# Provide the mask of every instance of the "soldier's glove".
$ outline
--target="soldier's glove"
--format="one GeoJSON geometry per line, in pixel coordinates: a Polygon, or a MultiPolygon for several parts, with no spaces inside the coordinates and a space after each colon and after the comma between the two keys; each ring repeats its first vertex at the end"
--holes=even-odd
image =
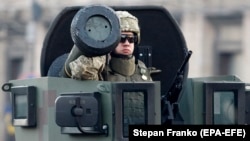
{"type": "Polygon", "coordinates": [[[103,80],[101,73],[105,67],[106,57],[105,55],[101,56],[91,57],[87,57],[83,55],[81,55],[75,60],[69,63],[69,67],[71,71],[71,78],[81,80],[103,80]]]}

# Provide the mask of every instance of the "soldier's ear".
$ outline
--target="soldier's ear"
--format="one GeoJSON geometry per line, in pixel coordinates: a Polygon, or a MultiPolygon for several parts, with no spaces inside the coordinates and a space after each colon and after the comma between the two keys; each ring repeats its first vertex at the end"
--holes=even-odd
{"type": "Polygon", "coordinates": [[[135,44],[139,44],[138,37],[135,33],[134,38],[134,42],[135,44]]]}

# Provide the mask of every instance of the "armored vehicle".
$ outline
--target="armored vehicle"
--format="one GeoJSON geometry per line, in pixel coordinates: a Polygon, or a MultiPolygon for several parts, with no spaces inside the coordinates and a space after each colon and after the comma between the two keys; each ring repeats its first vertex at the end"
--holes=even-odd
{"type": "Polygon", "coordinates": [[[159,6],[117,6],[111,7],[100,5],[82,6],[67,7],[55,18],[46,35],[41,53],[41,77],[21,80],[11,80],[2,86],[3,91],[10,93],[12,98],[12,119],[15,130],[15,134],[16,140],[29,141],[59,141],[102,140],[113,141],[128,140],[128,128],[130,124],[124,117],[124,110],[134,110],[126,107],[133,106],[133,103],[125,103],[123,97],[131,92],[142,92],[145,98],[135,101],[143,103],[140,116],[134,115],[129,115],[136,121],[134,124],[168,125],[201,124],[248,124],[250,119],[248,112],[250,105],[245,101],[250,100],[249,92],[246,88],[246,83],[242,82],[237,76],[219,76],[195,78],[188,77],[189,66],[188,62],[193,52],[188,49],[181,31],[177,23],[167,9],[159,6]],[[141,34],[141,39],[140,44],[136,47],[135,56],[146,64],[148,68],[152,69],[152,77],[154,81],[150,82],[116,82],[87,80],[85,81],[72,79],[58,76],[60,72],[69,58],[73,59],[82,54],[92,56],[96,56],[106,54],[111,51],[119,41],[120,37],[119,22],[114,12],[116,10],[127,10],[138,18],[140,22],[141,34]],[[68,53],[72,51],[75,52],[72,56],[68,53]],[[75,47],[76,43],[79,48],[75,47]]]}

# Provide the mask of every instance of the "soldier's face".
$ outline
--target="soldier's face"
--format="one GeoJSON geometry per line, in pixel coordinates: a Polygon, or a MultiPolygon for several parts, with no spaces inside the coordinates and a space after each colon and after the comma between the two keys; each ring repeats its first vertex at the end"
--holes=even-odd
{"type": "Polygon", "coordinates": [[[126,55],[132,55],[134,50],[134,34],[131,32],[122,32],[121,39],[118,45],[115,50],[115,51],[117,54],[126,55]]]}

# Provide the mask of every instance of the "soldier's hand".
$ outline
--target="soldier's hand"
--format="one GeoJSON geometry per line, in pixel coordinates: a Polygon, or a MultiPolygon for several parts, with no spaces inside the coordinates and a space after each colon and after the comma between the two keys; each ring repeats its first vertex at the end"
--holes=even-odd
{"type": "Polygon", "coordinates": [[[106,58],[106,56],[105,55],[101,56],[91,57],[87,57],[83,55],[81,55],[75,60],[69,63],[69,68],[70,66],[72,76],[70,76],[74,79],[83,80],[103,80],[103,79],[100,74],[103,70],[105,66],[106,58]]]}

